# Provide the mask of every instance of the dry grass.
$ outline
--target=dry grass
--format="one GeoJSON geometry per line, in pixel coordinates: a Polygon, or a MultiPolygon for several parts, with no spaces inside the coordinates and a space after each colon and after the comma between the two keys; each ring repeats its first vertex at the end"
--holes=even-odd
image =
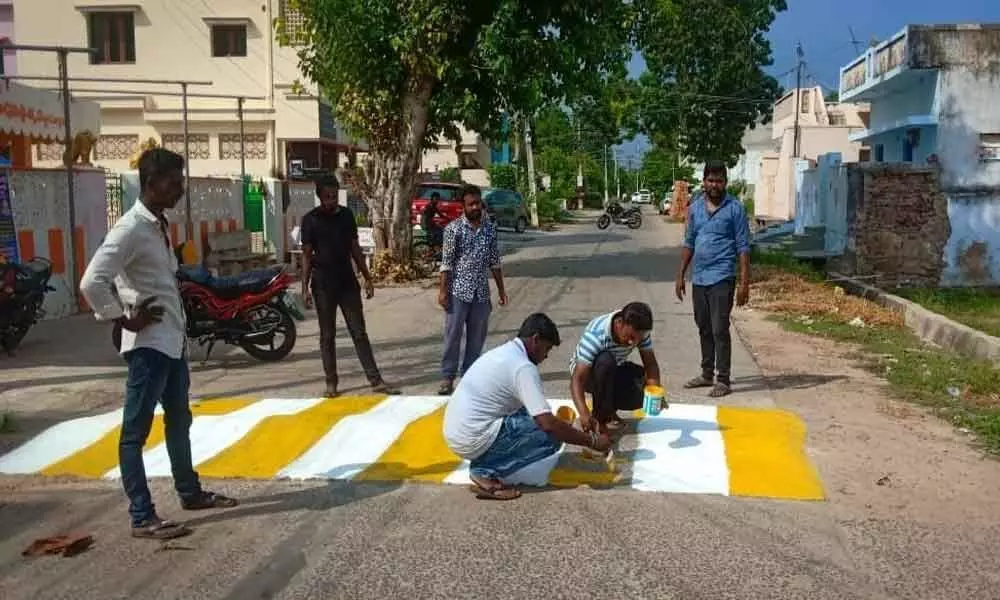
{"type": "Polygon", "coordinates": [[[872,302],[846,293],[842,288],[824,283],[799,273],[788,272],[780,267],[768,265],[758,265],[753,268],[752,293],[752,305],[768,311],[813,317],[822,317],[836,322],[849,323],[858,317],[868,326],[879,326],[900,327],[904,324],[902,315],[872,302]]]}

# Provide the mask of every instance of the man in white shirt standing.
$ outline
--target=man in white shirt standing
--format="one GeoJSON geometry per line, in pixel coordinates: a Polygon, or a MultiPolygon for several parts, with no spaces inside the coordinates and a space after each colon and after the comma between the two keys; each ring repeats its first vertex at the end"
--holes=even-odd
{"type": "Polygon", "coordinates": [[[161,519],[156,512],[147,483],[143,460],[143,448],[150,432],[157,403],[162,403],[166,444],[176,489],[185,510],[232,507],[237,504],[236,500],[203,490],[193,466],[189,431],[193,419],[189,404],[189,372],[186,356],[185,315],[176,279],[177,261],[171,248],[164,211],[173,208],[184,194],[184,157],[161,148],[154,148],[143,153],[139,160],[139,174],[142,196],[108,233],[86,270],[80,285],[81,291],[99,320],[117,321],[122,327],[121,352],[128,365],[128,372],[119,449],[119,460],[123,486],[129,499],[133,537],[167,539],[189,534],[190,530],[182,524],[161,519]]]}
{"type": "Polygon", "coordinates": [[[588,433],[578,430],[553,415],[544,394],[538,366],[560,342],[558,330],[550,318],[537,312],[524,321],[515,339],[482,355],[469,369],[460,382],[446,408],[443,429],[445,440],[452,451],[470,461],[470,475],[477,498],[509,501],[520,496],[520,491],[504,485],[504,479],[522,469],[559,451],[564,442],[606,452],[611,444],[609,437],[594,431],[588,433]]]}

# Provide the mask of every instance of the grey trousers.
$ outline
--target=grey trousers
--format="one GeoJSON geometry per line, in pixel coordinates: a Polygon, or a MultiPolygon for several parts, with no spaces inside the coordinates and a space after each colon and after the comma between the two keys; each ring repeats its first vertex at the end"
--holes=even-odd
{"type": "Polygon", "coordinates": [[[460,372],[463,376],[481,354],[487,335],[489,318],[492,307],[491,302],[463,302],[452,297],[446,314],[444,338],[444,349],[441,367],[443,377],[448,380],[454,380],[459,373],[459,368],[463,331],[465,334],[465,350],[460,372]]]}

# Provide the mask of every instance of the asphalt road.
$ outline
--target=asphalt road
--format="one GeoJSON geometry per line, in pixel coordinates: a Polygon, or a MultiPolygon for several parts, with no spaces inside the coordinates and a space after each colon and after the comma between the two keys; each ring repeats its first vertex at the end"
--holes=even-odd
{"type": "MultiPolygon", "coordinates": [[[[244,504],[235,510],[192,516],[195,535],[166,545],[128,539],[124,500],[117,483],[3,480],[0,519],[0,597],[12,600],[58,598],[294,599],[473,598],[857,598],[938,597],[896,586],[887,591],[881,534],[912,539],[912,547],[892,556],[892,581],[906,580],[907,564],[919,558],[933,565],[933,540],[921,539],[919,526],[901,522],[882,532],[831,502],[812,503],[585,489],[534,492],[508,504],[477,501],[464,489],[449,486],[217,481],[213,488],[240,497],[244,504]],[[18,554],[32,539],[75,528],[96,535],[97,546],[79,557],[25,560],[18,554]]],[[[673,279],[679,257],[680,228],[650,215],[642,231],[615,227],[603,233],[590,225],[572,225],[555,232],[508,236],[506,263],[511,306],[495,309],[488,346],[508,338],[528,313],[544,310],[558,322],[565,342],[542,367],[549,396],[567,397],[567,361],[579,332],[590,318],[636,299],[650,303],[656,311],[655,345],[675,401],[708,402],[705,398],[675,392],[681,380],[698,372],[698,349],[690,307],[673,299],[673,279]]],[[[0,364],[1,401],[27,412],[25,421],[36,425],[119,403],[122,366],[99,342],[103,330],[79,318],[59,328],[44,324],[18,358],[0,364]],[[73,326],[79,339],[97,340],[82,354],[54,343],[73,326]]],[[[387,377],[410,393],[431,392],[437,387],[441,321],[432,291],[382,290],[367,309],[377,357],[387,377]]],[[[323,386],[313,322],[304,326],[296,353],[280,365],[262,366],[233,352],[194,369],[194,393],[205,396],[298,396],[317,393],[323,386]]],[[[748,351],[738,342],[734,348],[735,393],[726,403],[768,407],[775,403],[748,351]]],[[[363,387],[363,378],[345,336],[341,355],[345,387],[363,387]]],[[[165,480],[154,486],[164,516],[183,518],[165,480]]]]}

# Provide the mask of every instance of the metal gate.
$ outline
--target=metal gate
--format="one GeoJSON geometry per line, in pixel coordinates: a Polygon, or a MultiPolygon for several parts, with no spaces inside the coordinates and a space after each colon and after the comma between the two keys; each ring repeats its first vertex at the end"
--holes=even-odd
{"type": "Polygon", "coordinates": [[[106,196],[107,212],[107,227],[109,231],[122,215],[123,211],[124,196],[122,180],[120,175],[111,171],[105,170],[105,177],[106,196]]]}

